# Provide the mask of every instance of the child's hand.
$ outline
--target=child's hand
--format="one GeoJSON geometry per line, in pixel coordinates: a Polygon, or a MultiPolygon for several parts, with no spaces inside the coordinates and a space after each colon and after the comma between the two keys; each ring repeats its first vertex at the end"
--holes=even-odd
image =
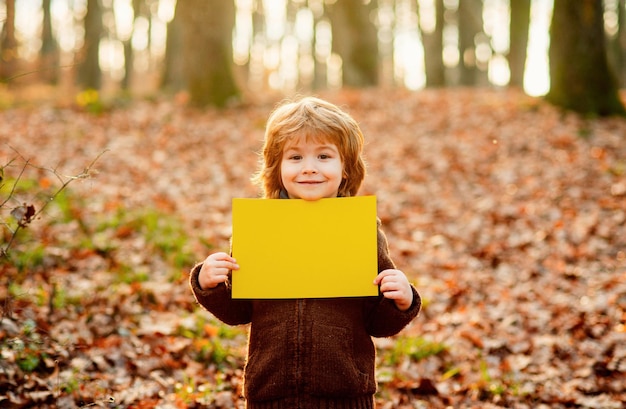
{"type": "Polygon", "coordinates": [[[394,269],[387,269],[378,274],[374,282],[375,285],[379,285],[383,296],[394,301],[398,309],[405,312],[412,305],[413,299],[413,292],[410,284],[406,276],[402,271],[394,269]]]}
{"type": "Polygon", "coordinates": [[[220,283],[226,282],[228,278],[228,274],[230,270],[238,270],[239,266],[234,258],[223,252],[210,254],[204,261],[198,276],[198,282],[203,289],[215,288],[220,283]]]}

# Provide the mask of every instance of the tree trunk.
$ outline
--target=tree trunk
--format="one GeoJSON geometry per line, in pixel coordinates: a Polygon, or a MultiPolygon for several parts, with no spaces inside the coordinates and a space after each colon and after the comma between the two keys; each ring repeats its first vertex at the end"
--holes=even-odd
{"type": "Polygon", "coordinates": [[[445,66],[443,60],[443,30],[445,22],[444,19],[444,0],[435,0],[436,24],[432,32],[428,32],[420,27],[420,31],[423,39],[424,49],[424,59],[426,79],[426,87],[440,87],[446,85],[445,76],[445,66]]]}
{"type": "Polygon", "coordinates": [[[459,0],[458,13],[459,47],[460,59],[459,63],[460,73],[460,85],[477,85],[480,72],[477,65],[476,56],[476,41],[477,35],[483,31],[482,8],[482,0],[459,0]]]}
{"type": "Polygon", "coordinates": [[[555,0],[550,33],[551,43],[549,51],[551,87],[546,97],[548,101],[558,106],[581,113],[603,115],[624,114],[624,108],[618,96],[617,82],[608,65],[605,42],[602,0],[555,0]]]}
{"type": "Polygon", "coordinates": [[[377,29],[369,17],[374,9],[374,1],[364,5],[363,0],[340,0],[327,8],[332,26],[332,48],[342,59],[342,70],[343,86],[356,87],[374,86],[378,84],[378,44],[377,29]]]}
{"type": "Polygon", "coordinates": [[[527,51],[529,32],[531,0],[510,0],[510,42],[508,60],[510,71],[510,77],[509,86],[523,88],[524,75],[527,51]]]}
{"type": "Polygon", "coordinates": [[[17,50],[18,43],[15,34],[15,0],[5,0],[6,13],[6,17],[0,39],[0,82],[4,83],[10,80],[16,74],[18,57],[17,50]]]}
{"type": "Polygon", "coordinates": [[[618,83],[620,87],[625,88],[626,86],[626,3],[623,1],[619,1],[617,6],[618,20],[618,30],[616,42],[617,42],[618,54],[617,69],[618,83]]]}
{"type": "Polygon", "coordinates": [[[42,5],[43,13],[42,36],[42,45],[40,51],[40,67],[41,79],[45,82],[51,84],[57,84],[59,75],[59,49],[52,30],[51,11],[51,0],[43,0],[42,5]]]}
{"type": "MultiPolygon", "coordinates": [[[[327,66],[326,61],[319,57],[317,52],[318,30],[320,24],[324,13],[323,9],[316,13],[313,9],[314,21],[314,28],[312,50],[314,65],[314,72],[312,88],[315,90],[324,89],[327,85],[327,66]]],[[[322,2],[320,7],[324,7],[322,2]]]]}
{"type": "Polygon", "coordinates": [[[132,41],[134,30],[134,25],[137,17],[141,15],[141,6],[142,0],[132,0],[133,12],[133,28],[130,32],[129,37],[123,40],[124,50],[124,76],[121,82],[121,90],[129,90],[131,86],[132,79],[134,70],[134,51],[132,45],[132,41]]]}
{"type": "Polygon", "coordinates": [[[181,20],[180,12],[181,2],[177,2],[175,8],[175,12],[172,20],[168,23],[167,28],[166,47],[163,65],[163,73],[161,81],[161,88],[166,91],[177,92],[184,90],[187,85],[185,79],[181,62],[183,59],[183,41],[182,37],[183,23],[181,20]]]}
{"type": "Polygon", "coordinates": [[[102,74],[99,62],[99,50],[100,40],[103,31],[102,14],[102,9],[99,0],[87,0],[87,12],[84,19],[84,44],[79,54],[77,83],[84,89],[100,89],[102,80],[102,74]]]}
{"type": "Polygon", "coordinates": [[[183,67],[187,81],[187,86],[190,96],[190,104],[201,107],[209,105],[224,107],[230,102],[239,98],[240,93],[233,76],[232,33],[235,21],[235,6],[233,0],[185,0],[178,3],[183,25],[182,35],[183,41],[183,67]]]}

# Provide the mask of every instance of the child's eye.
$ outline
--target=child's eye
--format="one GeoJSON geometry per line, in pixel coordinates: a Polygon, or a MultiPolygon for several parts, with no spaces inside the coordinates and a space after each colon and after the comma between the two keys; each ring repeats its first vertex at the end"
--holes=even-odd
{"type": "Polygon", "coordinates": [[[299,160],[303,157],[300,155],[292,155],[288,157],[290,158],[288,159],[293,160],[299,160]]]}
{"type": "Polygon", "coordinates": [[[328,159],[332,158],[332,155],[326,154],[320,154],[319,157],[321,159],[328,159]]]}

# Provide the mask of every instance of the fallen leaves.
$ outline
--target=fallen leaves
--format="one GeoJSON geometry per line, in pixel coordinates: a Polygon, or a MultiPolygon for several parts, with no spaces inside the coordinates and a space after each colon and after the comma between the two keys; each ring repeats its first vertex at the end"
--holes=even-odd
{"type": "MultiPolygon", "coordinates": [[[[438,347],[428,354],[398,353],[401,339],[378,340],[380,393],[376,397],[381,408],[454,407],[621,408],[626,394],[626,120],[618,118],[587,119],[559,111],[541,101],[510,90],[447,89],[412,92],[400,90],[341,91],[320,95],[344,107],[359,121],[366,137],[366,156],[369,173],[360,193],[377,195],[379,212],[397,265],[412,278],[424,299],[424,311],[400,336],[421,338],[438,347]],[[393,351],[394,364],[381,361],[393,351]]],[[[92,115],[58,107],[24,108],[0,112],[0,136],[10,135],[14,148],[35,165],[76,174],[102,152],[94,177],[72,183],[66,211],[53,206],[29,225],[28,243],[13,249],[16,255],[32,242],[44,242],[39,264],[24,260],[29,270],[18,274],[14,265],[1,264],[3,313],[0,323],[0,404],[66,408],[115,405],[137,408],[234,407],[241,404],[240,376],[246,347],[246,329],[232,330],[196,309],[185,278],[193,259],[178,260],[172,255],[190,253],[199,261],[212,251],[229,248],[231,198],[257,196],[249,178],[256,170],[265,121],[274,105],[252,105],[220,111],[190,111],[170,101],[138,101],[125,109],[92,115]],[[38,359],[34,371],[26,371],[17,364],[19,358],[38,359]]],[[[55,181],[30,168],[23,177],[37,181],[38,188],[55,189],[55,181]]],[[[0,144],[0,163],[8,163],[16,151],[0,144]]],[[[10,204],[21,220],[29,214],[22,201],[10,204]]],[[[3,183],[7,183],[21,164],[3,168],[3,183]]]]}
{"type": "Polygon", "coordinates": [[[25,203],[12,209],[10,213],[13,218],[14,218],[19,226],[24,227],[31,223],[36,213],[34,205],[25,203]]]}

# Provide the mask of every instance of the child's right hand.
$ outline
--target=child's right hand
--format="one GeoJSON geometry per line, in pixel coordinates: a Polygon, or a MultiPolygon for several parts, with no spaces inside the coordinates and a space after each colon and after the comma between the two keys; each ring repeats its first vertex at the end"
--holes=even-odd
{"type": "Polygon", "coordinates": [[[238,270],[239,266],[234,258],[223,252],[210,254],[204,261],[198,276],[198,282],[202,289],[207,289],[214,288],[219,284],[228,281],[228,274],[230,270],[238,270]]]}

